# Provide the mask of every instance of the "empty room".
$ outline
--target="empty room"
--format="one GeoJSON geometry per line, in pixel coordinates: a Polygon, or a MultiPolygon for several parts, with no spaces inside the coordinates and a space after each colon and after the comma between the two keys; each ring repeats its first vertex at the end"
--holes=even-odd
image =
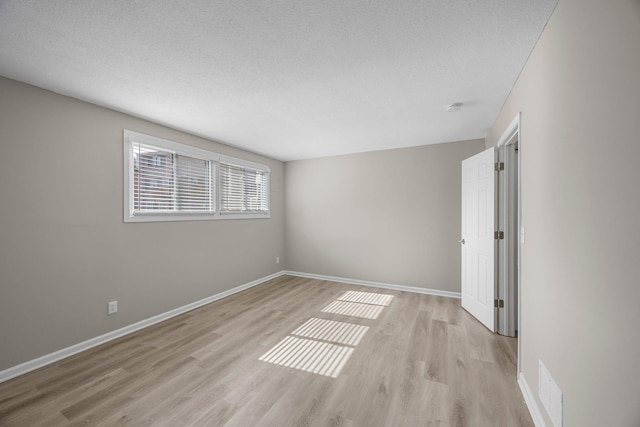
{"type": "Polygon", "coordinates": [[[640,260],[640,156],[640,0],[322,1],[76,1],[0,0],[0,426],[301,426],[640,427],[640,279],[637,271],[640,260]]]}

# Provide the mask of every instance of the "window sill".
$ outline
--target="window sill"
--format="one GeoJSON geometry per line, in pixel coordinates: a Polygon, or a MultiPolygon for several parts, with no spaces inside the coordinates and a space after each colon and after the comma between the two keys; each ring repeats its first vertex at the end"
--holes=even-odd
{"type": "Polygon", "coordinates": [[[233,214],[211,214],[207,215],[197,214],[187,214],[183,213],[181,214],[141,214],[124,216],[124,222],[128,223],[141,222],[162,222],[185,221],[196,221],[238,219],[270,219],[270,213],[263,214],[259,213],[233,214]]]}

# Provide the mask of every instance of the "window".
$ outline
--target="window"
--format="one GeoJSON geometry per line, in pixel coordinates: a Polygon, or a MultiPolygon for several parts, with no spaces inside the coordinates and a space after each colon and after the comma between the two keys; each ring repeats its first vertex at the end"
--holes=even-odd
{"type": "Polygon", "coordinates": [[[267,173],[263,171],[228,163],[220,163],[220,170],[221,196],[221,213],[226,214],[242,212],[264,212],[268,211],[267,204],[267,173]]]}
{"type": "Polygon", "coordinates": [[[208,212],[212,210],[210,161],[178,154],[137,142],[132,142],[133,160],[133,213],[172,212],[208,212]]]}
{"type": "Polygon", "coordinates": [[[125,222],[186,220],[193,219],[248,218],[269,218],[269,168],[263,165],[222,155],[209,151],[125,130],[124,137],[125,183],[124,218],[125,222]]]}

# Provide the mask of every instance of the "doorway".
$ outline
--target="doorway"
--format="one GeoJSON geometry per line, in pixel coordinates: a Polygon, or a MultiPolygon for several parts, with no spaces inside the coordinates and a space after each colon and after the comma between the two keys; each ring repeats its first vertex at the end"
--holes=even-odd
{"type": "Polygon", "coordinates": [[[502,238],[497,241],[496,271],[497,283],[497,292],[501,307],[497,312],[498,322],[497,332],[502,335],[515,337],[518,335],[519,323],[520,248],[521,243],[520,198],[521,200],[520,177],[521,146],[520,141],[520,114],[518,114],[503,134],[496,146],[499,169],[497,184],[497,229],[503,232],[502,238]]]}
{"type": "Polygon", "coordinates": [[[520,183],[521,157],[520,118],[519,113],[502,135],[495,148],[490,148],[462,162],[462,197],[461,274],[462,284],[461,288],[462,306],[489,329],[502,335],[517,337],[520,324],[520,259],[522,238],[521,217],[521,187],[520,183]]]}

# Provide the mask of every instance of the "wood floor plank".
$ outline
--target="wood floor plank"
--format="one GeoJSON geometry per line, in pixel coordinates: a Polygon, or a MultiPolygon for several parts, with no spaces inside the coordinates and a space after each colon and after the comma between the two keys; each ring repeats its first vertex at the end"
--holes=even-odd
{"type": "Polygon", "coordinates": [[[165,411],[170,410],[176,401],[175,396],[176,390],[180,390],[202,377],[202,369],[194,364],[192,364],[179,375],[173,375],[167,380],[159,384],[150,391],[133,401],[131,405],[126,406],[120,411],[113,415],[108,416],[104,421],[99,423],[103,425],[126,425],[125,420],[129,423],[138,426],[152,426],[156,424],[157,420],[163,418],[165,411]]]}
{"type": "Polygon", "coordinates": [[[89,350],[17,378],[0,384],[0,426],[215,426],[224,427],[311,426],[315,427],[482,426],[533,427],[515,379],[516,340],[494,335],[461,308],[459,299],[372,288],[290,276],[281,277],[89,350]],[[311,370],[316,364],[342,368],[335,378],[285,366],[276,358],[268,362],[259,359],[289,336],[313,357],[306,359],[302,352],[282,355],[293,366],[311,370]],[[358,344],[327,334],[291,335],[312,318],[316,324],[366,326],[358,344]],[[386,306],[374,298],[358,301],[340,301],[342,307],[359,309],[328,313],[322,310],[350,290],[393,296],[386,306]],[[378,317],[358,317],[360,313],[378,312],[378,317]],[[320,348],[332,349],[327,354],[319,352],[320,348]],[[340,362],[339,354],[350,357],[340,362]]]}
{"type": "Polygon", "coordinates": [[[64,393],[52,393],[42,394],[39,400],[30,404],[28,411],[13,411],[13,414],[7,414],[7,420],[16,424],[27,425],[31,426],[36,424],[43,423],[41,415],[46,413],[47,417],[51,414],[55,414],[54,421],[61,415],[60,410],[65,404],[65,402],[76,401],[96,394],[129,376],[128,372],[121,368],[118,368],[102,376],[89,381],[64,393]]]}

